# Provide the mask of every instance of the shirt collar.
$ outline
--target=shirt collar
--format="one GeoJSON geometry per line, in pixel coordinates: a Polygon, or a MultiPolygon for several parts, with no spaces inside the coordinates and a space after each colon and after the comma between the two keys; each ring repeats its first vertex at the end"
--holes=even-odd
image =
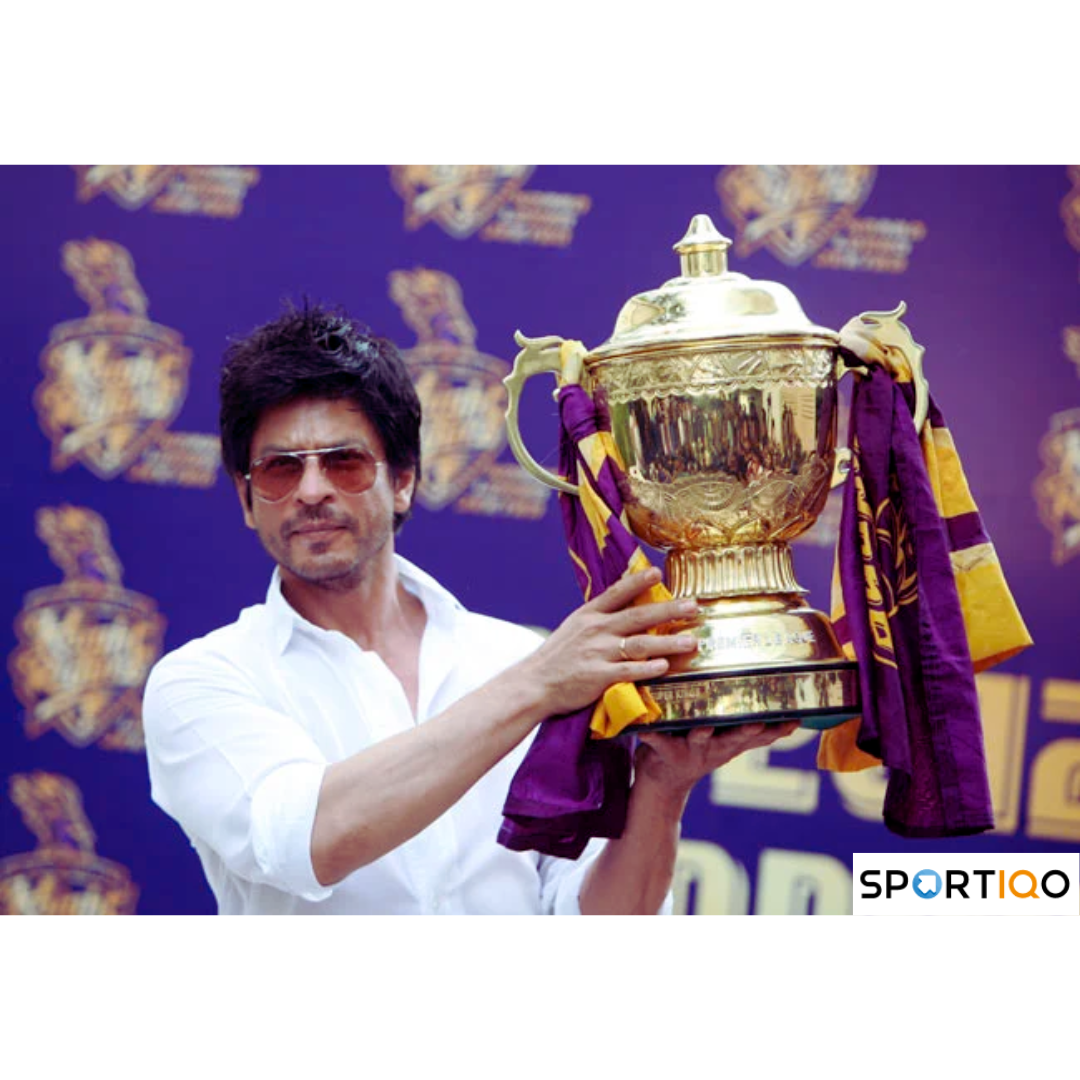
{"type": "MultiPolygon", "coordinates": [[[[463,605],[446,589],[432,577],[400,555],[394,554],[394,561],[401,583],[422,601],[429,619],[441,624],[449,623],[455,612],[464,610],[463,605]]],[[[288,602],[282,593],[280,568],[275,566],[267,593],[266,610],[269,616],[272,641],[278,654],[284,653],[294,633],[299,629],[305,629],[317,635],[329,633],[301,616],[288,602]]]]}

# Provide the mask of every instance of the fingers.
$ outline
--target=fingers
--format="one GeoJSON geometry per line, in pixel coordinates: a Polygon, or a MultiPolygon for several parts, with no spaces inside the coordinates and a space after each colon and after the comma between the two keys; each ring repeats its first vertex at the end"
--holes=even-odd
{"type": "Polygon", "coordinates": [[[669,623],[685,622],[698,614],[699,608],[697,600],[685,598],[657,603],[647,603],[610,614],[610,626],[613,632],[627,636],[638,634],[669,623]]]}
{"type": "Polygon", "coordinates": [[[667,600],[658,604],[634,604],[634,600],[645,595],[661,581],[661,573],[655,566],[635,573],[629,573],[579,610],[603,616],[603,629],[614,636],[619,644],[612,658],[618,661],[637,660],[670,656],[683,652],[691,652],[696,646],[687,634],[645,635],[649,631],[674,623],[684,623],[697,616],[700,610],[696,599],[686,598],[667,600]]]}
{"type": "Polygon", "coordinates": [[[798,720],[780,722],[740,724],[721,729],[713,729],[715,733],[711,741],[721,740],[726,743],[737,746],[742,750],[767,746],[790,734],[800,726],[798,720]]]}
{"type": "Polygon", "coordinates": [[[748,723],[717,730],[707,726],[691,729],[682,737],[658,733],[642,732],[639,737],[641,744],[635,757],[635,783],[658,784],[669,789],[687,794],[699,780],[749,750],[767,745],[788,734],[798,726],[798,721],[778,723],[748,723]]]}
{"type": "Polygon", "coordinates": [[[694,598],[685,598],[658,603],[643,603],[632,607],[635,601],[661,582],[662,576],[660,570],[652,566],[648,570],[627,574],[597,597],[585,604],[580,610],[611,616],[605,627],[615,635],[626,638],[667,624],[686,620],[699,614],[699,605],[694,598]]]}
{"type": "Polygon", "coordinates": [[[594,599],[584,606],[600,612],[609,613],[619,611],[648,590],[661,582],[662,574],[658,568],[652,566],[647,570],[636,573],[628,573],[594,599]]]}
{"type": "Polygon", "coordinates": [[[746,723],[716,728],[704,725],[690,729],[682,738],[668,733],[640,731],[639,740],[656,750],[669,750],[677,744],[697,750],[717,751],[723,753],[734,749],[738,754],[747,749],[770,745],[794,732],[801,725],[797,719],[792,721],[746,723]]]}
{"type": "Polygon", "coordinates": [[[716,733],[716,729],[705,727],[692,729],[688,734],[687,738],[693,746],[702,746],[710,742],[716,733]]]}
{"type": "Polygon", "coordinates": [[[698,646],[696,639],[688,634],[675,635],[644,635],[619,639],[613,644],[610,658],[613,665],[611,669],[617,682],[637,682],[661,677],[668,672],[670,665],[666,657],[685,655],[696,651],[698,646]]]}
{"type": "Polygon", "coordinates": [[[638,682],[658,678],[666,673],[669,667],[669,663],[665,658],[620,663],[618,669],[618,682],[638,682]]]}
{"type": "Polygon", "coordinates": [[[696,651],[698,644],[696,639],[688,633],[678,635],[644,635],[621,638],[618,647],[618,654],[615,659],[623,661],[634,661],[669,656],[674,656],[696,651]]]}

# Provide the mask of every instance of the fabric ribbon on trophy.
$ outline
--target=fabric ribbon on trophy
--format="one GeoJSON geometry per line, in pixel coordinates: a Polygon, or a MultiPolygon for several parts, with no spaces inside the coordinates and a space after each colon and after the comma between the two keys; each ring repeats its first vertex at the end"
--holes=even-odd
{"type": "Polygon", "coordinates": [[[822,734],[817,763],[825,770],[852,771],[884,763],[890,770],[884,806],[884,822],[894,833],[913,838],[974,834],[992,828],[994,823],[974,674],[1032,644],[971,495],[943,416],[931,398],[928,422],[919,437],[912,421],[915,397],[910,372],[889,370],[863,349],[859,355],[871,365],[853,389],[850,436],[852,469],[845,491],[833,586],[833,622],[846,652],[858,660],[863,716],[822,734]]]}
{"type": "MultiPolygon", "coordinates": [[[[575,713],[545,719],[513,779],[503,810],[504,822],[497,840],[511,850],[534,850],[551,855],[576,859],[592,837],[620,837],[625,823],[632,772],[631,748],[626,739],[615,738],[630,724],[655,721],[660,712],[648,691],[627,682],[611,686],[597,703],[575,713]]],[[[576,382],[574,370],[580,343],[567,342],[562,345],[564,366],[558,398],[560,414],[560,473],[578,486],[579,496],[560,495],[563,522],[575,574],[586,601],[593,598],[628,572],[640,572],[651,566],[626,522],[619,482],[623,469],[606,414],[576,382]]],[[[657,584],[635,602],[657,602],[671,598],[665,586],[657,584]]]]}

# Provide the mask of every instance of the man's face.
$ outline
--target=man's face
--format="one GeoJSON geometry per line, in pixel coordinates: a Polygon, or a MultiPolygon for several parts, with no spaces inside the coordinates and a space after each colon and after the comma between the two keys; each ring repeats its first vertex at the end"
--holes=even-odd
{"type": "MultiPolygon", "coordinates": [[[[287,585],[289,577],[339,592],[350,589],[363,579],[367,565],[392,542],[394,514],[409,510],[415,481],[414,470],[401,470],[395,478],[386,464],[379,466],[373,487],[357,495],[344,494],[327,477],[317,456],[303,458],[304,470],[297,488],[279,502],[267,503],[253,493],[250,509],[247,504],[246,483],[242,477],[235,478],[246,524],[256,531],[265,549],[280,566],[287,585]]],[[[348,445],[365,449],[381,462],[385,452],[376,428],[359,408],[346,400],[301,399],[268,410],[261,419],[252,439],[251,458],[253,462],[270,453],[321,449],[348,445]]]]}

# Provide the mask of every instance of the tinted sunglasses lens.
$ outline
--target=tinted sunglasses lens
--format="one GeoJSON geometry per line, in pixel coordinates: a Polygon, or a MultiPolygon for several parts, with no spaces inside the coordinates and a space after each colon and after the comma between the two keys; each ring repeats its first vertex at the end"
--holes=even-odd
{"type": "Polygon", "coordinates": [[[251,471],[251,481],[256,494],[269,501],[277,501],[288,495],[299,483],[303,473],[303,459],[292,455],[280,454],[267,457],[254,464],[251,471]]]}
{"type": "Polygon", "coordinates": [[[340,490],[348,494],[357,494],[367,490],[373,485],[377,469],[377,465],[373,457],[364,451],[356,449],[333,450],[321,457],[323,468],[329,480],[340,490]]]}
{"type": "MultiPolygon", "coordinates": [[[[346,448],[315,454],[326,477],[333,485],[346,494],[359,494],[369,489],[375,481],[378,463],[368,452],[359,449],[346,448]]],[[[300,483],[304,470],[304,455],[292,454],[274,454],[255,462],[251,469],[251,483],[256,494],[266,501],[276,502],[290,495],[300,483]]]]}

